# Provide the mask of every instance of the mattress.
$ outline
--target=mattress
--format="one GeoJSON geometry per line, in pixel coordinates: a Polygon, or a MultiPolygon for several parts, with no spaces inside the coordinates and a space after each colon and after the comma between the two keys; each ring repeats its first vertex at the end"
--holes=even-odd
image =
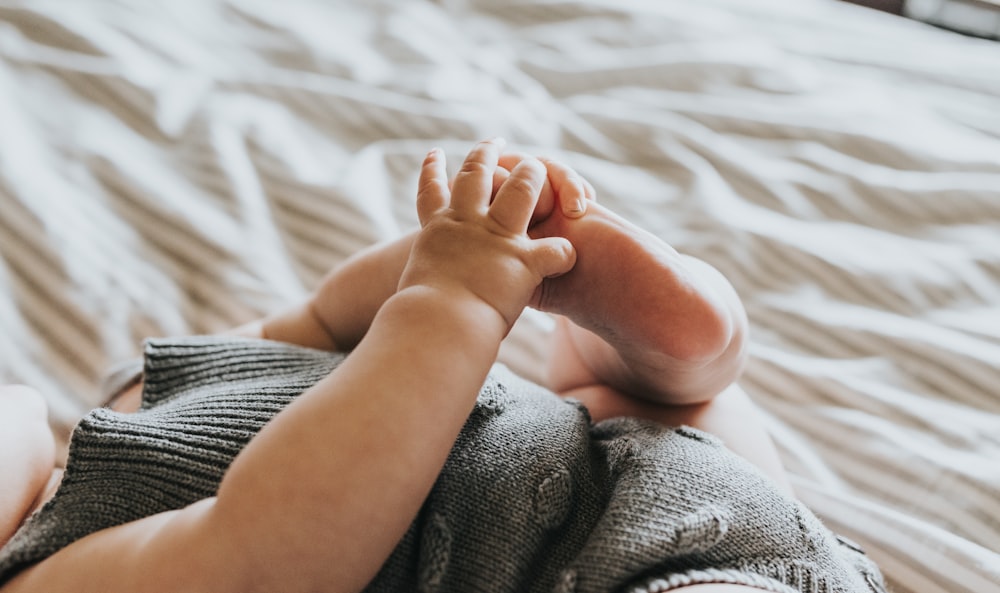
{"type": "MultiPolygon", "coordinates": [[[[478,0],[327,2],[180,1],[167,3],[7,1],[0,2],[0,381],[33,384],[49,399],[53,425],[62,432],[99,399],[101,377],[114,362],[136,356],[144,337],[220,331],[304,298],[326,270],[362,247],[413,228],[416,169],[428,148],[442,146],[454,164],[477,138],[501,135],[520,150],[564,159],[595,184],[601,202],[677,247],[718,267],[745,301],[751,323],[750,360],[741,383],[760,405],[799,495],[831,527],[858,542],[880,563],[894,591],[902,593],[990,593],[1000,584],[1000,46],[833,0],[524,0],[501,3],[478,0]]],[[[534,379],[551,319],[528,312],[502,348],[507,364],[534,379]]]]}

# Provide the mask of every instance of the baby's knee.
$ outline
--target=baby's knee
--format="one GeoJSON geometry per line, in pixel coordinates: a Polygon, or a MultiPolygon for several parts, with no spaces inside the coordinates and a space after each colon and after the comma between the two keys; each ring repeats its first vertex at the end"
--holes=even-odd
{"type": "Polygon", "coordinates": [[[0,386],[0,406],[3,410],[6,417],[16,417],[23,421],[40,421],[47,422],[48,408],[45,398],[42,394],[33,388],[25,385],[14,384],[0,386]]]}
{"type": "Polygon", "coordinates": [[[51,466],[54,462],[56,452],[55,441],[48,419],[48,407],[44,396],[33,388],[22,385],[0,385],[0,429],[6,436],[15,435],[19,445],[39,464],[51,466]]]}

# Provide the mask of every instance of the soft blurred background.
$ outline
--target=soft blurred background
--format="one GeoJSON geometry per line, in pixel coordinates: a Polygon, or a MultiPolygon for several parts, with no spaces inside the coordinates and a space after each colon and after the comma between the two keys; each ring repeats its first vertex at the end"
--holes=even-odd
{"type": "MultiPolygon", "coordinates": [[[[417,166],[429,147],[443,146],[454,163],[477,138],[503,135],[519,150],[565,158],[597,187],[599,200],[680,249],[711,262],[729,277],[746,302],[752,326],[751,360],[742,383],[761,405],[799,493],[832,527],[865,545],[900,593],[1000,592],[1000,43],[988,41],[989,2],[875,2],[882,11],[835,0],[523,0],[503,3],[478,0],[63,2],[0,1],[0,381],[33,384],[49,397],[53,425],[63,436],[83,411],[101,401],[100,381],[110,364],[139,355],[145,336],[221,331],[304,297],[326,270],[365,245],[395,236],[416,224],[413,203],[417,166]],[[975,29],[959,24],[945,4],[978,9],[975,29]]],[[[550,319],[527,314],[502,354],[514,369],[535,378],[550,319]]]]}

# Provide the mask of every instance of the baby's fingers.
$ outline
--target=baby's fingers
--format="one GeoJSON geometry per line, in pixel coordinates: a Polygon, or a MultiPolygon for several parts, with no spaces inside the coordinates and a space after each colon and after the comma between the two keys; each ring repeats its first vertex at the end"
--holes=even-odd
{"type": "Polygon", "coordinates": [[[493,175],[493,183],[491,195],[491,201],[496,195],[496,193],[510,175],[510,170],[502,166],[498,166],[493,175]]]}
{"type": "Polygon", "coordinates": [[[433,215],[447,204],[450,197],[444,153],[439,149],[435,148],[428,153],[423,162],[419,177],[416,205],[418,216],[421,226],[425,226],[433,215]]]}
{"type": "MultiPolygon", "coordinates": [[[[552,212],[555,206],[555,195],[551,185],[547,177],[546,177],[533,213],[529,226],[532,226],[539,221],[546,219],[552,212]]],[[[511,151],[501,155],[499,162],[498,172],[506,172],[505,178],[519,163],[532,157],[525,153],[511,151]]],[[[499,186],[497,176],[495,174],[494,183],[494,196],[499,186]]]]}
{"type": "Polygon", "coordinates": [[[569,272],[576,263],[576,252],[570,241],[562,237],[547,237],[539,239],[532,240],[532,247],[529,255],[533,268],[543,279],[557,276],[569,272]]]}
{"type": "Polygon", "coordinates": [[[522,161],[514,168],[498,190],[489,210],[490,217],[506,230],[510,232],[522,233],[526,231],[543,185],[546,179],[545,169],[537,159],[527,159],[522,161]]]}
{"type": "Polygon", "coordinates": [[[505,143],[501,137],[480,142],[470,151],[452,184],[451,208],[459,212],[469,213],[480,212],[488,206],[492,190],[494,173],[497,167],[499,157],[505,143]]]}
{"type": "Polygon", "coordinates": [[[585,214],[587,206],[587,201],[592,201],[596,198],[593,186],[569,166],[551,159],[543,158],[541,160],[546,166],[548,177],[558,201],[563,214],[570,218],[579,218],[585,214]]]}
{"type": "MultiPolygon", "coordinates": [[[[510,174],[510,170],[502,166],[498,166],[494,172],[493,177],[491,195],[491,199],[495,196],[497,191],[510,174]]],[[[448,187],[449,191],[452,189],[454,182],[454,178],[449,179],[448,187]]]]}

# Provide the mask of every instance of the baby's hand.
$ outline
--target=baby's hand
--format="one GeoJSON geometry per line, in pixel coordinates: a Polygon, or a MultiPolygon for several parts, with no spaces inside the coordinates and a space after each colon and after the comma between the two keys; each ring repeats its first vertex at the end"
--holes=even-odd
{"type": "MultiPolygon", "coordinates": [[[[546,167],[547,177],[528,228],[548,219],[558,207],[562,215],[568,218],[580,218],[586,213],[587,203],[596,200],[596,193],[592,185],[568,165],[550,158],[538,157],[546,167]]],[[[506,177],[508,171],[512,170],[521,162],[532,157],[523,153],[507,152],[500,157],[497,171],[494,176],[494,186],[497,187],[506,177]]]]}
{"type": "Polygon", "coordinates": [[[399,285],[400,290],[420,285],[441,291],[449,299],[475,299],[487,304],[499,313],[510,329],[543,279],[562,274],[570,270],[575,262],[575,252],[568,240],[558,237],[530,239],[527,230],[547,176],[545,167],[536,159],[522,159],[499,185],[492,200],[494,178],[503,142],[495,140],[481,142],[470,152],[450,189],[445,169],[444,154],[438,150],[430,151],[422,166],[417,199],[417,209],[422,229],[417,237],[399,285]]]}
{"type": "MultiPolygon", "coordinates": [[[[547,157],[537,157],[546,167],[547,175],[530,221],[529,228],[547,219],[555,210],[557,204],[562,214],[568,218],[581,218],[586,212],[587,202],[596,201],[596,192],[593,186],[568,165],[547,157]]],[[[499,158],[499,166],[494,170],[492,194],[495,195],[498,189],[509,176],[511,171],[521,162],[532,157],[526,153],[516,152],[505,152],[499,158]]],[[[454,179],[448,185],[454,184],[454,179]]]]}

